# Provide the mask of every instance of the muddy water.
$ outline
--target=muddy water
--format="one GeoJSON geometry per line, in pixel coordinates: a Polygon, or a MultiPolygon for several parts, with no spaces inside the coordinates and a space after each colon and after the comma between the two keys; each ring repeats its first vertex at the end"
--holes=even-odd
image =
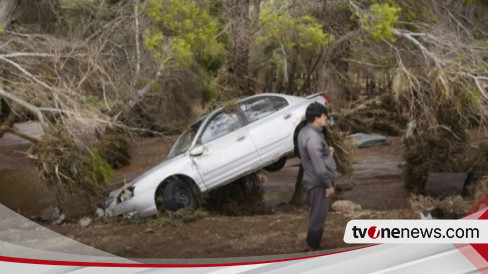
{"type": "Polygon", "coordinates": [[[263,198],[266,206],[269,207],[275,207],[282,204],[285,204],[290,201],[293,196],[294,193],[291,191],[287,191],[285,192],[273,192],[265,193],[263,198]]]}
{"type": "MultiPolygon", "coordinates": [[[[0,203],[15,211],[19,212],[27,217],[36,216],[40,216],[43,211],[50,206],[56,204],[55,197],[40,180],[40,175],[38,169],[33,160],[27,158],[25,152],[30,148],[31,144],[24,140],[8,133],[6,133],[0,140],[0,203]]],[[[114,177],[110,188],[114,188],[120,186],[125,181],[129,181],[143,172],[162,161],[165,157],[170,146],[174,141],[175,137],[168,137],[164,139],[158,138],[137,138],[130,150],[132,158],[131,165],[118,169],[114,177]]],[[[15,126],[18,130],[34,136],[40,136],[40,127],[35,123],[22,123],[15,126]]],[[[71,214],[76,214],[76,209],[69,209],[65,208],[66,213],[71,214]]]]}
{"type": "MultiPolygon", "coordinates": [[[[28,217],[33,216],[40,216],[43,210],[55,203],[54,197],[40,181],[40,175],[36,166],[33,160],[27,158],[25,152],[30,148],[31,143],[7,132],[0,140],[0,203],[15,211],[19,212],[28,217]]],[[[15,124],[15,129],[29,135],[39,138],[42,131],[40,125],[34,122],[15,124]]]]}
{"type": "Polygon", "coordinates": [[[45,186],[40,183],[38,170],[33,169],[14,169],[10,170],[0,170],[0,202],[4,205],[15,211],[20,212],[26,216],[39,216],[44,209],[55,203],[54,196],[49,192],[45,186]]]}

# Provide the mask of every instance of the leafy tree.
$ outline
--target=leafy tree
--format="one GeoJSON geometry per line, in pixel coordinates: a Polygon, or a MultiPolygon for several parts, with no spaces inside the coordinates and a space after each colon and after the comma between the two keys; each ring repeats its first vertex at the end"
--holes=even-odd
{"type": "Polygon", "coordinates": [[[368,13],[362,15],[361,18],[362,28],[367,32],[375,39],[384,39],[393,42],[396,40],[392,32],[392,28],[394,23],[398,21],[398,15],[402,9],[392,1],[387,1],[383,3],[373,3],[370,8],[368,13]]]}
{"type": "Polygon", "coordinates": [[[321,51],[323,47],[330,43],[334,40],[334,36],[326,33],[322,30],[322,26],[312,17],[307,15],[296,17],[291,16],[288,11],[276,11],[272,5],[264,7],[260,19],[260,24],[262,27],[256,40],[256,45],[254,53],[257,67],[264,66],[268,74],[283,73],[288,83],[288,92],[293,92],[295,76],[301,65],[303,70],[305,70],[303,60],[308,56],[315,56],[321,51]]]}
{"type": "Polygon", "coordinates": [[[183,68],[187,68],[194,64],[198,64],[207,70],[215,72],[224,62],[226,53],[225,44],[217,39],[221,30],[218,19],[211,15],[212,5],[210,1],[202,0],[203,1],[190,0],[186,1],[172,0],[158,1],[160,0],[150,0],[147,6],[147,13],[154,23],[154,27],[144,32],[144,43],[147,48],[151,50],[159,61],[163,69],[178,67],[183,68]]]}

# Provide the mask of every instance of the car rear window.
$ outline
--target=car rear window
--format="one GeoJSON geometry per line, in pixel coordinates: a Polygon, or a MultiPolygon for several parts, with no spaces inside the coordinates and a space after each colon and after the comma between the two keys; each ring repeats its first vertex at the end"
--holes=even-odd
{"type": "Polygon", "coordinates": [[[249,123],[256,121],[282,109],[289,105],[286,99],[276,96],[263,96],[259,97],[253,98],[240,103],[239,105],[241,109],[244,113],[249,123]]]}

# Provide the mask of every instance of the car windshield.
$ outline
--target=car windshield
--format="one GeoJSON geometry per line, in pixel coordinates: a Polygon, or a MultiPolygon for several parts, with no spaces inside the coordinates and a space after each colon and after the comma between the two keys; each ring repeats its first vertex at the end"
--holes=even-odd
{"type": "Polygon", "coordinates": [[[171,158],[180,154],[183,153],[189,149],[193,139],[194,139],[201,124],[204,119],[202,119],[193,124],[186,130],[182,133],[176,142],[173,146],[167,157],[167,158],[171,158]]]}

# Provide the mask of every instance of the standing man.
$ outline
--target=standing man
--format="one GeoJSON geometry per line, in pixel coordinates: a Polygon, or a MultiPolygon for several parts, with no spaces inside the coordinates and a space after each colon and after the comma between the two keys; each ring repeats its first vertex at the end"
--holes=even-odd
{"type": "Polygon", "coordinates": [[[307,250],[312,251],[321,249],[320,245],[324,229],[329,206],[329,197],[334,194],[334,184],[336,168],[336,164],[333,158],[334,149],[328,146],[323,135],[322,130],[327,124],[327,110],[325,106],[315,101],[307,107],[305,116],[308,124],[301,130],[298,136],[298,147],[304,172],[303,181],[303,187],[308,190],[310,203],[310,211],[308,232],[306,240],[307,246],[307,250]]]}

